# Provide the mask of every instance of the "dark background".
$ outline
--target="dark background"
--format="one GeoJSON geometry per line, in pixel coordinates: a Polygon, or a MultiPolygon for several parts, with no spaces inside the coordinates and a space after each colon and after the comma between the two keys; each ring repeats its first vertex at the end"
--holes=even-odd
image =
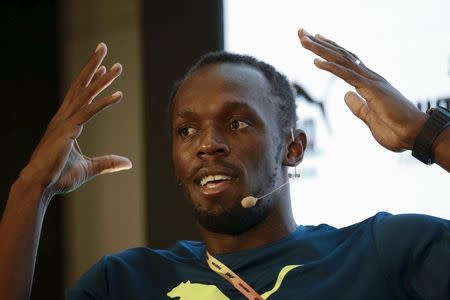
{"type": "MultiPolygon", "coordinates": [[[[180,239],[199,239],[186,201],[167,201],[167,199],[182,199],[181,191],[174,189],[168,130],[168,120],[166,116],[168,95],[174,80],[180,78],[185,70],[204,52],[223,49],[222,1],[205,0],[192,2],[184,1],[146,1],[141,1],[144,64],[145,131],[147,150],[147,165],[146,180],[152,182],[152,190],[146,190],[151,196],[152,202],[147,203],[148,239],[150,247],[165,247],[180,239]],[[173,220],[177,220],[177,226],[172,226],[173,220]]],[[[0,214],[5,207],[10,187],[26,163],[52,116],[56,112],[62,91],[59,69],[60,10],[65,1],[47,0],[34,1],[3,2],[0,6],[1,38],[0,43],[1,75],[1,155],[3,171],[0,182],[0,214]]],[[[62,299],[64,291],[64,238],[63,201],[52,201],[46,215],[39,248],[32,295],[32,299],[62,299]]]]}

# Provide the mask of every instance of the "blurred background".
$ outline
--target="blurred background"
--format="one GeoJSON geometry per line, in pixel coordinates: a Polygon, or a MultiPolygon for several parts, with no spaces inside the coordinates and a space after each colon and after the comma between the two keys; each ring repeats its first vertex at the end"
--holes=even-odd
{"type": "Polygon", "coordinates": [[[123,101],[87,124],[79,141],[85,155],[117,154],[130,157],[134,169],[109,176],[100,176],[74,192],[54,199],[48,210],[41,239],[31,299],[62,299],[65,288],[72,286],[83,272],[104,255],[137,246],[166,247],[180,239],[199,239],[191,213],[173,178],[168,134],[167,101],[171,86],[198,57],[208,51],[225,49],[254,55],[273,64],[306,92],[298,97],[300,125],[308,131],[311,147],[298,171],[302,177],[291,184],[296,220],[304,224],[330,223],[335,226],[343,226],[368,217],[381,210],[397,213],[410,212],[427,213],[450,219],[449,175],[437,167],[426,167],[410,158],[410,153],[396,154],[381,150],[361,123],[350,115],[342,101],[347,85],[314,68],[311,55],[300,48],[296,35],[297,28],[301,27],[330,36],[358,54],[364,63],[386,77],[421,109],[438,104],[448,108],[450,95],[450,21],[444,15],[450,8],[446,1],[405,1],[395,5],[387,1],[328,1],[315,4],[296,1],[247,1],[229,0],[169,1],[44,0],[5,2],[0,3],[1,28],[0,51],[2,60],[1,81],[1,156],[4,169],[0,182],[0,213],[4,209],[10,187],[29,158],[70,84],[100,42],[108,44],[107,68],[120,61],[124,67],[123,75],[106,93],[122,90],[125,96],[123,101]]]}
{"type": "Polygon", "coordinates": [[[424,112],[430,106],[450,107],[450,19],[446,17],[446,12],[450,11],[450,2],[445,0],[391,1],[387,0],[291,1],[249,0],[245,1],[224,0],[224,34],[225,48],[230,51],[251,54],[272,64],[288,76],[302,91],[297,98],[298,126],[306,131],[309,141],[304,162],[297,168],[302,177],[290,184],[295,221],[304,224],[317,224],[321,222],[340,227],[360,221],[380,211],[388,211],[392,213],[424,213],[450,219],[450,180],[447,172],[437,167],[429,167],[412,157],[410,151],[395,153],[385,150],[372,138],[369,130],[360,120],[354,117],[343,101],[344,95],[352,87],[333,75],[315,68],[312,62],[315,55],[301,48],[296,37],[297,28],[303,27],[313,34],[319,33],[337,42],[358,56],[366,66],[383,76],[424,112]]]}

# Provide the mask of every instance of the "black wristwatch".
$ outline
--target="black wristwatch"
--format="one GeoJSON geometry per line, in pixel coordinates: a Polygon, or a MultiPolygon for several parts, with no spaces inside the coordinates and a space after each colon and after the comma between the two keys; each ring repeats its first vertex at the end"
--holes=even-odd
{"type": "Polygon", "coordinates": [[[430,116],[421,130],[417,136],[412,150],[412,155],[419,160],[428,165],[434,164],[434,159],[432,153],[432,146],[435,140],[438,136],[445,128],[450,126],[450,111],[442,107],[438,106],[437,107],[428,109],[427,112],[430,116]]]}

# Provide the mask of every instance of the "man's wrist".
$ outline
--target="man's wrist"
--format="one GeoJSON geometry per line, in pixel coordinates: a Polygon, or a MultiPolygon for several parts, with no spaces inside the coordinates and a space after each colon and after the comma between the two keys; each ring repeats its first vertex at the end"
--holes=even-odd
{"type": "Polygon", "coordinates": [[[15,195],[21,198],[27,199],[27,201],[38,201],[40,206],[42,206],[45,210],[52,196],[48,187],[40,179],[38,175],[32,170],[26,167],[21,171],[19,176],[16,180],[11,187],[11,194],[15,195]]]}
{"type": "Polygon", "coordinates": [[[413,124],[410,126],[408,126],[409,133],[407,141],[407,147],[404,147],[404,149],[413,151],[412,150],[415,142],[417,138],[417,137],[423,128],[430,116],[426,113],[421,111],[418,115],[414,120],[413,124]]]}

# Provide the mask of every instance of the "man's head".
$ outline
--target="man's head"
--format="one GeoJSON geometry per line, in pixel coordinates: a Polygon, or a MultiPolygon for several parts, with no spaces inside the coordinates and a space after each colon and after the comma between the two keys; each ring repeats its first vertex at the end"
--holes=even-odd
{"type": "Polygon", "coordinates": [[[290,200],[278,198],[289,198],[289,193],[280,191],[260,201],[254,208],[248,209],[241,207],[240,202],[243,197],[250,195],[260,196],[278,186],[287,180],[287,166],[296,165],[301,160],[306,142],[303,132],[298,131],[294,143],[290,138],[290,130],[295,127],[295,103],[291,88],[285,77],[276,71],[273,67],[249,57],[222,53],[206,55],[194,65],[180,83],[173,97],[171,111],[172,137],[172,154],[175,173],[182,185],[187,197],[193,205],[198,221],[203,228],[213,232],[231,234],[239,234],[250,229],[262,221],[273,211],[280,208],[280,203],[290,200]]]}

